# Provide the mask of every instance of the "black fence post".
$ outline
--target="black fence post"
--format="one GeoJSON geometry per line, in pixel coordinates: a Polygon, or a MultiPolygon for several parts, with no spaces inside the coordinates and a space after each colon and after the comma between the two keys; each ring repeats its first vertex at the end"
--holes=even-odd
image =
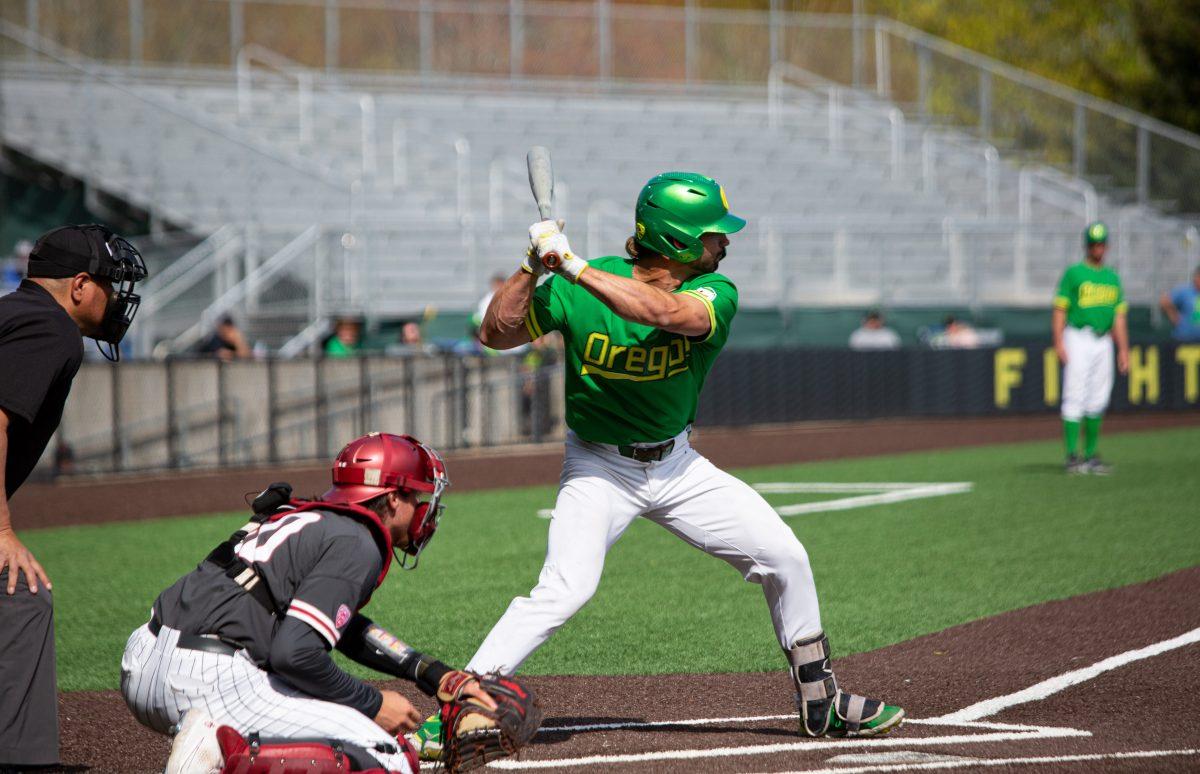
{"type": "Polygon", "coordinates": [[[275,463],[280,462],[280,456],[278,448],[278,423],[279,401],[277,391],[278,387],[277,380],[277,362],[275,357],[271,356],[266,362],[267,374],[267,430],[268,458],[270,462],[275,463]]]}
{"type": "Polygon", "coordinates": [[[175,362],[174,358],[169,356],[164,363],[165,373],[166,429],[166,438],[168,467],[175,468],[180,467],[180,458],[178,444],[177,414],[175,397],[176,393],[175,387],[176,383],[175,362]]]}
{"type": "Polygon", "coordinates": [[[112,432],[111,469],[115,472],[123,469],[123,456],[122,452],[125,436],[125,430],[123,426],[122,407],[120,392],[120,376],[119,369],[115,367],[110,367],[110,374],[112,409],[112,432]]]}
{"type": "Polygon", "coordinates": [[[326,388],[323,365],[324,357],[318,356],[313,360],[314,368],[314,384],[316,419],[315,458],[327,456],[328,440],[328,425],[326,388]]]}
{"type": "Polygon", "coordinates": [[[360,355],[358,359],[359,369],[359,414],[358,418],[359,426],[357,435],[361,436],[371,431],[373,423],[373,409],[371,401],[371,384],[369,364],[369,356],[360,355]]]}
{"type": "Polygon", "coordinates": [[[226,466],[229,458],[226,441],[227,404],[226,385],[226,363],[218,358],[216,362],[217,370],[217,430],[218,464],[222,467],[226,466]]]}

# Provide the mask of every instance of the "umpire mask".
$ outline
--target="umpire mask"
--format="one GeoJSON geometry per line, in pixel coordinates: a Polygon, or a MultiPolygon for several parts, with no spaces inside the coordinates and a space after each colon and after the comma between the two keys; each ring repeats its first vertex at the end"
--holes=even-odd
{"type": "Polygon", "coordinates": [[[148,276],[142,256],[131,243],[106,227],[98,224],[59,227],[45,234],[38,240],[30,254],[28,277],[65,278],[84,272],[94,277],[108,279],[114,288],[107,302],[105,313],[98,330],[93,336],[99,350],[106,359],[115,362],[120,359],[119,345],[131,324],[140,304],[140,296],[134,293],[135,284],[148,276]]]}

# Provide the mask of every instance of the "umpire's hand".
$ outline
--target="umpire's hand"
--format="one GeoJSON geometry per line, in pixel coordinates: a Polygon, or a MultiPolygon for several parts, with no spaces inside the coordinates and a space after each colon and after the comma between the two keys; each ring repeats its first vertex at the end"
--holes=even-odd
{"type": "MultiPolygon", "coordinates": [[[[39,580],[48,590],[53,588],[45,571],[29,550],[24,546],[10,527],[0,528],[0,573],[7,567],[7,594],[11,595],[15,594],[19,572],[23,573],[31,593],[37,593],[39,589],[39,580]]],[[[0,503],[0,523],[7,523],[7,508],[0,503]]]]}

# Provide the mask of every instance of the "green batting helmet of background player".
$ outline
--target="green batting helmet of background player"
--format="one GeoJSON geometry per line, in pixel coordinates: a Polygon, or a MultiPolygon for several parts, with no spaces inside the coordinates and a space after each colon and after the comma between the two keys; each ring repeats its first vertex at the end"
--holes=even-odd
{"type": "Polygon", "coordinates": [[[741,230],[746,224],[745,220],[730,213],[728,202],[722,187],[712,179],[696,173],[670,172],[654,176],[641,190],[635,210],[635,243],[645,249],[684,263],[690,263],[702,257],[704,249],[700,236],[708,232],[728,234],[741,230]]]}
{"type": "Polygon", "coordinates": [[[1085,246],[1089,246],[1096,244],[1107,243],[1108,239],[1108,228],[1102,221],[1095,221],[1087,226],[1084,232],[1084,238],[1085,246]]]}

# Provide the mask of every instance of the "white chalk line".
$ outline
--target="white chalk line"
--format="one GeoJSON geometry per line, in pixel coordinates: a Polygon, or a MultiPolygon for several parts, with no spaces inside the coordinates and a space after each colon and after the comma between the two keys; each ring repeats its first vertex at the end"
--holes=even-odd
{"type": "Polygon", "coordinates": [[[956,734],[923,738],[893,737],[823,740],[819,739],[795,742],[729,747],[659,751],[641,753],[596,755],[573,758],[533,760],[502,760],[489,764],[493,769],[520,770],[678,760],[691,760],[707,758],[764,755],[792,752],[804,752],[828,749],[851,749],[857,747],[879,748],[884,747],[918,747],[1074,737],[1091,737],[1090,732],[1068,728],[1043,728],[1034,732],[990,732],[978,734],[956,734]]]}
{"type": "MultiPolygon", "coordinates": [[[[798,751],[813,751],[832,747],[847,748],[866,744],[877,747],[949,745],[1071,737],[1090,737],[1090,732],[1075,729],[1020,725],[981,721],[985,717],[1017,705],[1041,700],[1068,687],[1085,682],[1113,669],[1200,641],[1200,627],[1176,637],[1142,648],[1129,651],[1041,682],[1021,691],[987,700],[939,717],[906,721],[915,724],[990,729],[991,733],[920,738],[890,737],[867,739],[820,740],[735,747],[678,750],[616,755],[601,755],[564,759],[498,761],[489,765],[502,769],[534,769],[593,765],[756,755],[798,751]]],[[[639,729],[669,726],[692,726],[786,720],[795,717],[791,714],[644,722],[634,721],[543,728],[547,733],[598,730],[639,729]]],[[[882,767],[864,767],[858,771],[897,771],[959,767],[968,764],[956,762],[935,762],[923,764],[898,764],[882,767]]],[[[1061,762],[1099,760],[1105,757],[1061,756],[1043,762],[1061,762]]],[[[1190,749],[1182,751],[1150,751],[1156,755],[1195,754],[1190,749]]],[[[1111,753],[1109,756],[1146,757],[1146,752],[1111,753]]],[[[1002,765],[987,762],[999,758],[972,761],[981,765],[1002,765]]],[[[1015,763],[1044,761],[1027,758],[1012,759],[1015,763]]],[[[839,766],[835,771],[853,771],[839,766]]]]}
{"type": "MultiPolygon", "coordinates": [[[[623,721],[572,725],[544,726],[539,729],[538,734],[566,732],[570,733],[609,730],[641,730],[666,727],[749,724],[763,722],[792,721],[798,725],[798,714],[794,712],[788,714],[671,720],[672,721],[623,721]]],[[[1051,727],[1021,724],[975,721],[967,722],[906,718],[904,724],[946,726],[999,731],[1024,731],[1039,732],[1051,727]]]]}
{"type": "MultiPolygon", "coordinates": [[[[973,489],[973,482],[913,483],[881,482],[769,482],[753,485],[756,490],[764,494],[845,494],[868,493],[855,496],[816,502],[779,506],[774,509],[782,516],[788,516],[845,510],[969,492],[973,489]]],[[[552,517],[553,509],[546,508],[536,511],[539,518],[548,519],[552,517]]]]}
{"type": "Polygon", "coordinates": [[[882,764],[853,767],[841,766],[780,772],[771,774],[862,774],[869,772],[898,772],[976,767],[1074,763],[1110,760],[1142,759],[1175,756],[1190,756],[1200,754],[1200,749],[1185,748],[1172,750],[1155,750],[1051,756],[1000,758],[967,758],[962,760],[899,764],[882,764]]]}
{"type": "Polygon", "coordinates": [[[867,493],[855,496],[816,502],[779,506],[774,509],[782,516],[788,516],[845,510],[969,492],[973,489],[973,482],[912,483],[890,482],[769,482],[753,485],[756,490],[764,494],[788,494],[797,493],[820,494],[844,494],[867,493]]]}
{"type": "Polygon", "coordinates": [[[1067,688],[1092,679],[1105,672],[1191,644],[1200,642],[1200,627],[1178,636],[1143,648],[1125,652],[1085,667],[1056,676],[1014,693],[982,701],[959,710],[930,720],[947,722],[976,721],[1017,705],[1044,699],[1067,688]]]}

